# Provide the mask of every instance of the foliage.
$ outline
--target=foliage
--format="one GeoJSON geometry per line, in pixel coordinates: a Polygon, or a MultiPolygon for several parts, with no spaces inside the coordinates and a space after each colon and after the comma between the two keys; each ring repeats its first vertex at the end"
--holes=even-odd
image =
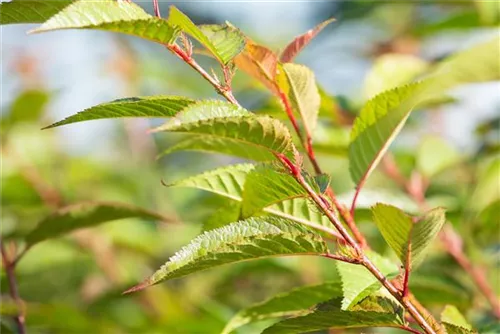
{"type": "MultiPolygon", "coordinates": [[[[322,32],[325,39],[333,17],[296,37],[279,52],[249,37],[232,24],[197,24],[200,19],[171,5],[168,18],[161,18],[157,0],[153,1],[154,17],[132,1],[13,1],[0,4],[2,24],[39,23],[32,33],[71,29],[97,30],[134,36],[155,43],[184,62],[225,100],[178,88],[189,79],[182,71],[177,78],[168,58],[167,93],[156,96],[139,84],[142,71],[135,43],[121,37],[119,59],[112,62],[124,81],[128,97],[98,104],[51,124],[47,112],[59,93],[44,86],[30,64],[20,63],[16,68],[23,86],[2,115],[2,222],[1,250],[3,262],[2,287],[7,302],[2,304],[2,332],[76,333],[93,331],[97,333],[160,332],[185,333],[298,333],[380,327],[412,332],[456,334],[491,330],[500,316],[500,303],[489,281],[498,271],[494,264],[499,243],[495,223],[500,199],[496,180],[499,175],[498,145],[490,140],[499,131],[494,120],[477,128],[479,146],[475,153],[460,151],[453,143],[437,135],[414,136],[427,128],[440,107],[453,108],[461,102],[454,89],[469,84],[500,80],[498,35],[440,59],[424,59],[416,49],[429,38],[456,28],[497,30],[499,13],[481,2],[461,13],[440,5],[432,8],[450,14],[438,22],[416,15],[422,4],[386,4],[338,3],[339,21],[344,22],[355,16],[349,6],[363,9],[367,20],[380,23],[390,41],[369,53],[374,62],[359,90],[365,92],[359,99],[331,94],[316,82],[320,73],[294,60],[322,32]],[[73,126],[56,133],[62,125],[112,118],[119,127],[115,145],[99,161],[67,152],[61,144],[72,141],[73,126]],[[183,151],[201,151],[204,155],[179,154],[183,151]],[[153,164],[155,154],[162,161],[153,164]],[[211,56],[202,61],[198,54],[211,56]]],[[[315,61],[328,55],[312,48],[315,61]]],[[[164,59],[155,71],[164,75],[164,59]]]]}

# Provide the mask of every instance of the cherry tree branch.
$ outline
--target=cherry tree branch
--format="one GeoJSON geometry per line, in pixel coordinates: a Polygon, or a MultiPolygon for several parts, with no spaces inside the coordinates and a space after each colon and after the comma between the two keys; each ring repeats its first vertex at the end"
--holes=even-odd
{"type": "MultiPolygon", "coordinates": [[[[288,117],[291,122],[294,129],[300,139],[302,144],[313,167],[316,174],[324,174],[315,156],[314,149],[312,145],[312,135],[308,127],[304,127],[306,134],[306,138],[304,139],[299,127],[289,100],[287,96],[282,92],[280,90],[280,99],[281,99],[288,117]]],[[[366,240],[357,227],[354,221],[353,216],[349,210],[342,205],[337,199],[331,185],[327,189],[327,194],[334,205],[339,212],[352,233],[357,242],[361,245],[362,248],[366,248],[367,244],[366,240]]]]}
{"type": "MultiPolygon", "coordinates": [[[[356,254],[347,260],[345,257],[330,254],[326,257],[351,263],[362,265],[370,271],[377,279],[404,307],[411,315],[417,324],[428,334],[435,334],[441,332],[440,326],[430,313],[424,309],[420,304],[415,303],[413,295],[404,296],[371,261],[364,253],[363,247],[366,243],[365,239],[357,229],[355,225],[352,217],[345,213],[349,211],[337,202],[332,189],[328,191],[334,204],[345,219],[350,228],[357,237],[352,237],[334,212],[326,198],[315,192],[302,176],[300,166],[296,166],[287,158],[281,154],[276,155],[281,162],[290,172],[307,193],[317,206],[330,221],[345,241],[347,245],[351,246],[356,254]],[[414,304],[420,305],[419,307],[414,304]]],[[[211,76],[189,55],[176,44],[166,45],[166,47],[189,65],[211,84],[219,94],[226,98],[227,101],[239,106],[239,104],[232,94],[230,85],[224,86],[217,80],[211,76]]],[[[296,120],[291,111],[291,107],[287,97],[283,94],[281,95],[287,114],[293,116],[291,122],[296,124],[295,128],[300,138],[301,135],[296,120]]],[[[313,154],[309,154],[309,150],[306,149],[309,158],[315,167],[316,173],[321,173],[321,169],[317,163],[313,154]]],[[[306,142],[306,147],[313,144],[306,142]]]]}
{"type": "MultiPolygon", "coordinates": [[[[451,224],[447,223],[439,235],[441,241],[445,249],[471,278],[480,292],[484,295],[491,307],[494,315],[497,319],[500,319],[500,303],[493,290],[487,280],[485,271],[472,263],[465,253],[463,246],[463,241],[459,234],[456,232],[451,224]]],[[[419,173],[413,173],[409,181],[402,175],[392,156],[388,155],[383,158],[382,163],[383,169],[386,175],[395,181],[419,206],[422,211],[429,211],[429,206],[425,199],[425,190],[426,186],[425,181],[419,173]]]]}
{"type": "Polygon", "coordinates": [[[392,283],[387,278],[364,253],[363,250],[353,237],[349,234],[328,204],[328,201],[314,191],[304,178],[299,167],[294,165],[286,156],[278,153],[277,157],[289,170],[292,175],[303,188],[318,207],[330,221],[346,241],[349,246],[353,249],[355,253],[354,257],[356,261],[370,271],[387,290],[392,295],[399,301],[412,316],[420,327],[427,333],[436,333],[440,332],[440,328],[435,329],[437,322],[427,311],[425,317],[413,301],[415,297],[409,298],[403,295],[399,289],[392,283]]]}

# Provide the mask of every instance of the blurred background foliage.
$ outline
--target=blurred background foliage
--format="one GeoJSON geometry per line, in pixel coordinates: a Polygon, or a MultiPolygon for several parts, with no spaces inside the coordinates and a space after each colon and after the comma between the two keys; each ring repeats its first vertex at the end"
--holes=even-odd
{"type": "MultiPolygon", "coordinates": [[[[217,268],[155,286],[142,292],[124,296],[120,293],[143,279],[205,227],[215,223],[209,218],[221,208],[232,204],[228,200],[196,190],[162,187],[160,180],[168,182],[237,160],[229,157],[196,153],[175,153],[156,159],[159,154],[180,139],[174,135],[146,133],[154,121],[96,121],[41,132],[40,128],[94,104],[128,96],[163,94],[196,97],[216,97],[210,86],[166,50],[143,41],[99,32],[73,31],[26,37],[29,26],[2,26],[2,198],[2,234],[10,254],[23,247],[17,240],[58,206],[93,200],[129,203],[163,214],[169,223],[136,219],[119,220],[38,244],[25,255],[17,267],[20,294],[26,304],[28,333],[218,333],[237,310],[294,287],[321,282],[336,275],[331,266],[322,259],[296,258],[262,260],[217,268]]],[[[321,121],[314,138],[321,165],[333,176],[333,187],[347,203],[353,192],[346,157],[350,124],[364,102],[377,93],[413,79],[449,53],[480,41],[497,32],[500,10],[497,1],[440,1],[214,2],[210,1],[174,3],[197,23],[232,22],[252,38],[279,50],[294,36],[328,18],[337,18],[297,59],[313,69],[322,88],[321,121]]],[[[460,88],[422,112],[414,113],[404,132],[390,150],[407,178],[417,169],[430,181],[426,196],[432,206],[446,206],[449,219],[464,238],[467,252],[475,263],[489,267],[488,276],[493,286],[499,290],[499,256],[500,162],[498,158],[500,115],[499,83],[491,83],[460,88]]],[[[413,274],[410,286],[419,300],[437,312],[447,303],[457,305],[482,332],[499,333],[500,328],[483,328],[492,322],[486,302],[460,268],[437,246],[434,255],[413,274]]],[[[376,251],[390,256],[390,252],[371,222],[368,207],[379,200],[415,213],[418,206],[379,170],[371,177],[359,200],[357,216],[376,251]]],[[[285,119],[277,101],[242,73],[238,73],[234,83],[235,95],[247,109],[285,119]]],[[[17,310],[6,294],[7,280],[2,276],[2,334],[15,328],[8,315],[17,310]]],[[[256,333],[264,324],[242,327],[240,333],[256,333]]],[[[212,59],[199,55],[201,63],[210,68],[212,59]]],[[[152,12],[149,1],[139,1],[140,5],[152,12]]],[[[160,2],[166,17],[169,2],[160,2]]]]}

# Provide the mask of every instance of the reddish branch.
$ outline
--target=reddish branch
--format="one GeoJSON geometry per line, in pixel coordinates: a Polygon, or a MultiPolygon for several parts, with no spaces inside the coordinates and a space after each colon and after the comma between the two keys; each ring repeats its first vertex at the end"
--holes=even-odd
{"type": "Polygon", "coordinates": [[[335,214],[327,204],[324,198],[315,192],[303,177],[299,167],[294,165],[286,156],[279,154],[277,156],[282,162],[284,166],[295,166],[289,168],[289,171],[308,194],[318,207],[325,215],[339,232],[356,254],[353,257],[356,262],[362,265],[370,271],[379,281],[405,308],[412,316],[419,325],[427,333],[435,333],[439,332],[440,328],[433,328],[433,325],[437,324],[437,320],[423,316],[422,311],[415,306],[413,299],[403,295],[399,289],[392,283],[385,276],[364,253],[360,246],[349,234],[335,214]]]}
{"type": "MultiPolygon", "coordinates": [[[[377,279],[405,308],[411,315],[417,324],[427,333],[431,334],[442,332],[440,326],[430,313],[417,302],[411,294],[403,296],[401,290],[388,280],[385,276],[371,261],[363,252],[366,242],[362,234],[358,231],[353,219],[348,210],[337,201],[332,189],[328,189],[328,195],[342,216],[354,235],[354,237],[351,236],[330,206],[328,201],[321,194],[317,194],[304,179],[301,172],[301,166],[295,165],[285,156],[277,153],[277,157],[304,189],[319,208],[335,227],[347,245],[351,247],[355,254],[348,259],[342,256],[330,254],[326,257],[355,264],[361,264],[370,271],[377,279]]],[[[222,85],[219,81],[208,74],[188,53],[175,44],[165,46],[171,51],[188,64],[210,83],[216,90],[220,94],[233,104],[240,105],[232,94],[230,85],[222,85]]],[[[296,120],[291,111],[291,107],[287,97],[281,93],[281,98],[285,106],[285,110],[290,117],[298,136],[302,138],[296,120]]],[[[309,140],[304,143],[309,158],[317,173],[321,173],[321,170],[315,158],[312,148],[312,140],[309,140]]],[[[411,331],[408,326],[403,326],[402,329],[411,331]]]]}
{"type": "MultiPolygon", "coordinates": [[[[485,271],[481,268],[474,266],[464,251],[463,242],[462,238],[457,234],[452,225],[448,223],[444,227],[439,236],[445,249],[472,279],[479,290],[486,298],[492,309],[494,316],[500,320],[500,303],[493,290],[487,280],[485,271]]],[[[382,164],[384,172],[412,197],[419,206],[422,211],[427,211],[429,207],[425,199],[426,182],[419,173],[413,173],[409,181],[401,173],[394,160],[391,156],[387,156],[382,160],[382,164]]]]}
{"type": "Polygon", "coordinates": [[[18,292],[17,283],[15,275],[15,262],[11,261],[5,249],[3,240],[0,240],[0,248],[2,259],[3,264],[7,277],[10,297],[14,300],[18,307],[18,314],[14,317],[18,328],[19,334],[26,334],[25,323],[25,319],[24,304],[20,297],[18,292]]]}

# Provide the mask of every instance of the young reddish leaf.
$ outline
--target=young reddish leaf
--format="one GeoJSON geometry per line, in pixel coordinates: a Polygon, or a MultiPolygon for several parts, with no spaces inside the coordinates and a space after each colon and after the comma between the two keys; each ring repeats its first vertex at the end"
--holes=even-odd
{"type": "Polygon", "coordinates": [[[238,55],[234,60],[235,63],[238,68],[260,82],[276,95],[279,95],[279,91],[277,87],[276,80],[278,61],[277,55],[274,52],[263,46],[258,45],[252,42],[248,41],[243,52],[238,55]]]}
{"type": "Polygon", "coordinates": [[[296,37],[285,49],[282,53],[280,57],[280,61],[284,63],[288,62],[292,62],[298,53],[319,33],[329,24],[336,20],[333,18],[325,21],[321,23],[315,27],[311,29],[304,34],[296,37]]]}

